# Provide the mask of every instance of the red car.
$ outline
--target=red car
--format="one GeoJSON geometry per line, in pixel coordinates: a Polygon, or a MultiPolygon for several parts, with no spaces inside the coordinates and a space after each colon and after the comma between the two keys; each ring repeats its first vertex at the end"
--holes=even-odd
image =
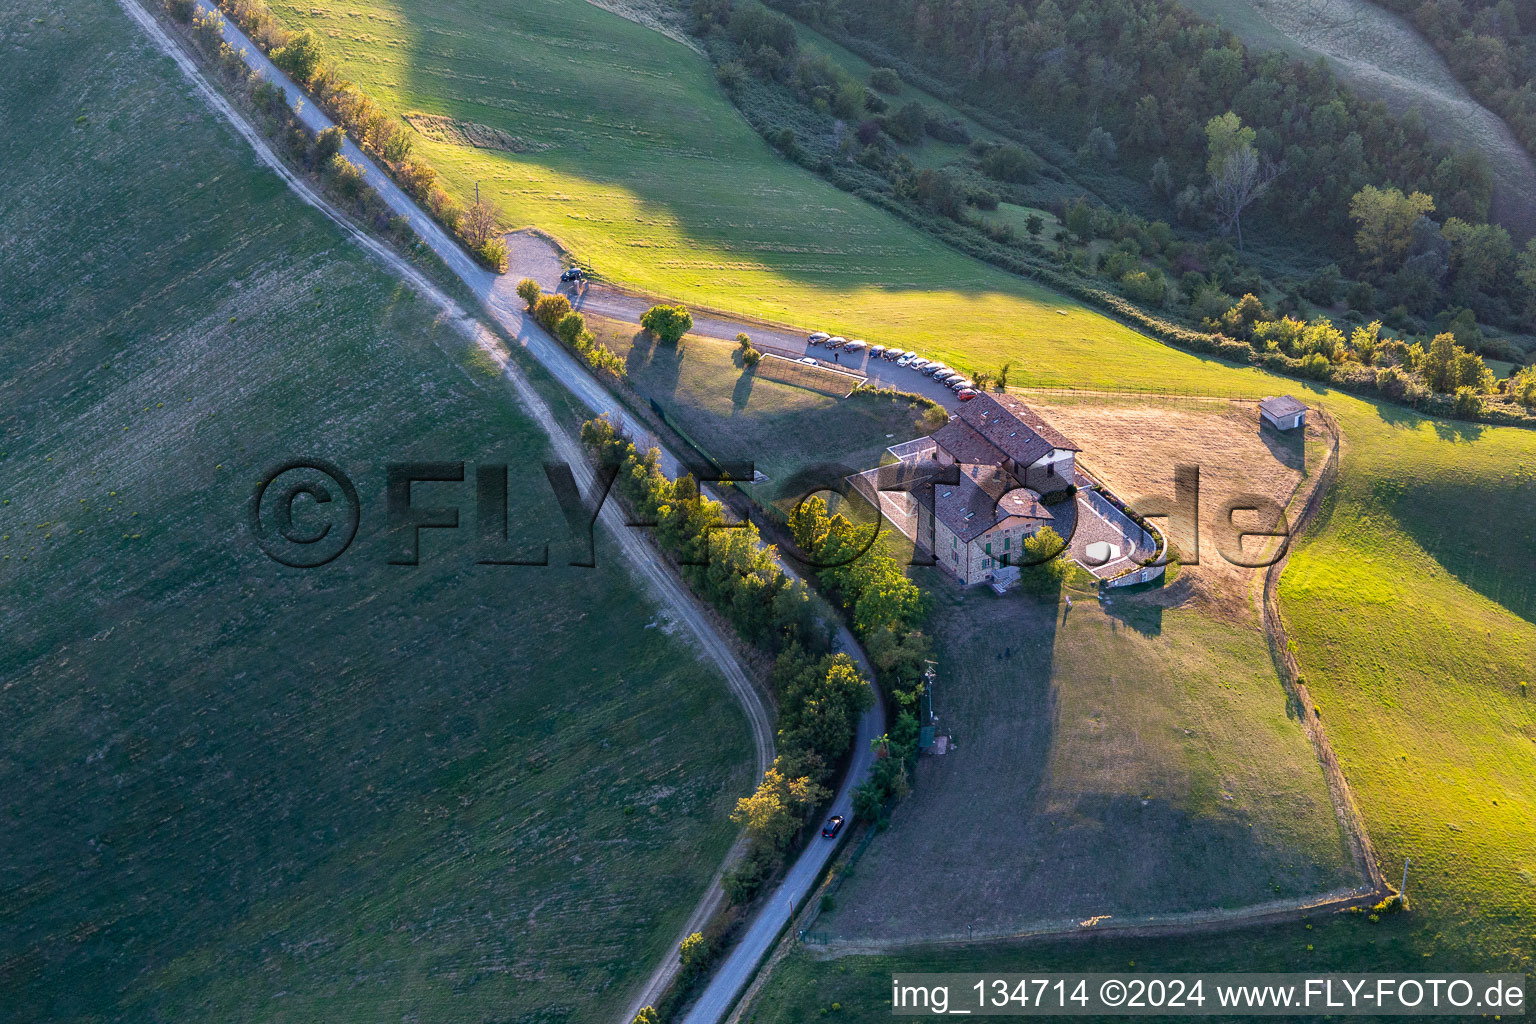
{"type": "Polygon", "coordinates": [[[842,815],[836,815],[829,818],[824,827],[822,833],[823,837],[827,838],[831,838],[835,837],[844,825],[845,820],[842,815]]]}
{"type": "Polygon", "coordinates": [[[977,391],[968,388],[960,390],[957,394],[958,399],[963,402],[970,400],[977,396],[977,391]]]}

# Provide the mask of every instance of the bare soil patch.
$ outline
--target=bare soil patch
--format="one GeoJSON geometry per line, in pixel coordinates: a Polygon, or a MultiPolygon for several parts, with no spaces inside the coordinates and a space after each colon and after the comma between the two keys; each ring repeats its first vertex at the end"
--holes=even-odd
{"type": "Polygon", "coordinates": [[[412,112],[403,115],[404,119],[420,133],[435,142],[516,153],[538,152],[552,148],[550,144],[532,142],[495,127],[473,122],[456,120],[444,116],[412,112]]]}

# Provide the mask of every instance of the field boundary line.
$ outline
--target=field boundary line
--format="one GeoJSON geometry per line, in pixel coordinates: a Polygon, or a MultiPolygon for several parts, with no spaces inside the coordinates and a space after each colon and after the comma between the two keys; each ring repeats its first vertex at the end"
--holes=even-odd
{"type": "Polygon", "coordinates": [[[1324,774],[1339,822],[1349,840],[1357,866],[1374,890],[1384,897],[1392,891],[1385,880],[1361,812],[1337,758],[1298,665],[1278,601],[1278,582],[1294,551],[1296,539],[1310,526],[1337,483],[1343,436],[1336,420],[1320,406],[1312,409],[1332,437],[1328,457],[1298,515],[1280,557],[1267,568],[1262,584],[1262,622],[1267,644],[1284,688],[1299,714],[1324,774]]]}

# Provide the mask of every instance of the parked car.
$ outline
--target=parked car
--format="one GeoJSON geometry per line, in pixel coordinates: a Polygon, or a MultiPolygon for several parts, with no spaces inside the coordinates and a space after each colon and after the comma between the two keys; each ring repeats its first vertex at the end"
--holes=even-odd
{"type": "Polygon", "coordinates": [[[927,366],[931,365],[930,361],[922,358],[910,360],[909,367],[919,371],[925,370],[927,366]]]}
{"type": "Polygon", "coordinates": [[[848,344],[847,339],[841,336],[831,336],[826,343],[830,348],[840,348],[848,344]]]}
{"type": "Polygon", "coordinates": [[[968,389],[974,389],[974,383],[962,377],[956,380],[949,382],[948,386],[957,391],[968,389]]]}
{"type": "Polygon", "coordinates": [[[813,346],[817,346],[826,342],[830,337],[829,333],[817,331],[808,336],[808,343],[813,346]]]}
{"type": "Polygon", "coordinates": [[[875,345],[870,348],[870,354],[872,358],[877,357],[883,358],[885,353],[887,350],[885,346],[881,345],[875,345]]]}
{"type": "Polygon", "coordinates": [[[840,815],[834,815],[828,819],[822,831],[823,838],[833,838],[839,833],[845,822],[844,816],[840,815]]]}
{"type": "Polygon", "coordinates": [[[868,343],[862,340],[855,340],[847,342],[845,346],[846,350],[855,352],[860,351],[868,347],[868,343]]]}
{"type": "Polygon", "coordinates": [[[978,393],[976,390],[969,388],[962,388],[957,394],[958,400],[964,402],[975,398],[978,393]]]}
{"type": "Polygon", "coordinates": [[[819,365],[817,359],[810,357],[802,357],[797,361],[803,364],[813,365],[811,366],[819,365]]]}
{"type": "Polygon", "coordinates": [[[560,281],[566,283],[576,281],[581,281],[585,279],[585,275],[581,268],[577,267],[572,267],[567,269],[561,274],[560,281]]]}
{"type": "Polygon", "coordinates": [[[914,352],[909,350],[904,352],[897,358],[905,358],[909,360],[917,359],[917,354],[914,352]]]}
{"type": "Polygon", "coordinates": [[[902,354],[896,360],[898,367],[908,367],[913,361],[913,357],[908,354],[902,354]]]}
{"type": "Polygon", "coordinates": [[[951,372],[949,368],[940,363],[934,363],[929,366],[924,368],[923,372],[925,376],[933,377],[937,378],[941,374],[951,372]]]}

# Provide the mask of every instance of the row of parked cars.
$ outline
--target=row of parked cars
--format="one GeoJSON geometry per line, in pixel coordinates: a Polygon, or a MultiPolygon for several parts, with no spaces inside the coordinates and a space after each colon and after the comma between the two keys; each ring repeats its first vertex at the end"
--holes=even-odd
{"type": "Polygon", "coordinates": [[[852,340],[822,332],[815,332],[808,336],[808,342],[812,347],[823,346],[836,350],[856,352],[868,349],[871,359],[880,358],[895,362],[897,366],[910,368],[936,380],[957,393],[959,400],[968,401],[979,393],[974,383],[958,372],[937,361],[923,358],[911,351],[904,351],[899,348],[880,345],[871,346],[863,340],[852,340]]]}

